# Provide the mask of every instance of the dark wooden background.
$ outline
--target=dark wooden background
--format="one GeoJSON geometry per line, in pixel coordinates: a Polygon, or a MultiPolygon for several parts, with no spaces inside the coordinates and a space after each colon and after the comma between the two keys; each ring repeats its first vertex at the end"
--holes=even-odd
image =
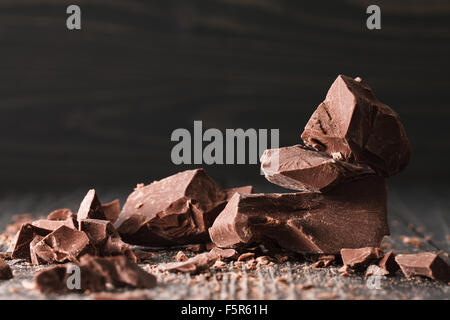
{"type": "MultiPolygon", "coordinates": [[[[280,128],[281,146],[298,143],[302,129],[314,109],[323,99],[329,86],[339,73],[365,78],[380,99],[400,113],[412,143],[414,154],[409,168],[390,183],[446,184],[450,176],[449,109],[450,5],[449,1],[371,1],[189,0],[152,1],[148,0],[0,0],[0,187],[3,191],[83,188],[94,186],[124,186],[129,189],[137,182],[154,180],[183,169],[170,163],[171,132],[180,126],[192,130],[193,120],[203,120],[204,127],[229,128],[280,128]],[[365,26],[366,6],[377,3],[382,9],[382,30],[370,31],[365,26]],[[66,6],[77,3],[82,8],[82,31],[66,30],[66,6]]],[[[224,185],[253,183],[266,186],[257,166],[208,166],[207,171],[224,185]]]]}

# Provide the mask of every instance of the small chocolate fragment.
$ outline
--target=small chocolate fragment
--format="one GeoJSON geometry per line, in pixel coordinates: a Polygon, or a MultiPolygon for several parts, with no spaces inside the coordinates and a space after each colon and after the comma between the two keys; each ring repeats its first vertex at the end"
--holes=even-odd
{"type": "Polygon", "coordinates": [[[80,266],[84,266],[106,279],[106,281],[116,287],[123,287],[127,286],[135,288],[153,288],[156,284],[156,278],[152,274],[148,273],[124,256],[104,257],[105,258],[93,257],[89,255],[84,255],[80,260],[80,266]]]}
{"type": "Polygon", "coordinates": [[[36,253],[36,249],[35,248],[37,243],[39,243],[44,237],[37,235],[36,235],[31,242],[29,246],[30,250],[30,255],[32,264],[35,265],[45,264],[46,263],[45,260],[41,259],[36,253]]]}
{"type": "Polygon", "coordinates": [[[90,219],[97,219],[106,220],[106,217],[102,207],[102,205],[96,193],[95,189],[90,189],[83,200],[80,205],[77,215],[77,220],[90,219]]]}
{"type": "Polygon", "coordinates": [[[76,229],[74,222],[71,218],[64,220],[52,220],[42,219],[31,222],[33,226],[50,231],[50,232],[55,230],[64,225],[65,226],[72,229],[76,229]]]}
{"type": "Polygon", "coordinates": [[[89,239],[84,232],[72,229],[65,226],[62,226],[46,236],[34,245],[34,252],[36,253],[37,257],[48,263],[60,262],[59,263],[68,261],[77,262],[79,257],[90,250],[89,243],[89,239]]]}
{"type": "Polygon", "coordinates": [[[340,153],[345,160],[361,164],[367,164],[379,174],[386,176],[391,176],[403,170],[408,164],[410,157],[410,144],[398,114],[389,107],[378,100],[369,86],[360,78],[353,79],[344,75],[339,75],[330,88],[324,101],[319,105],[306,125],[301,137],[307,145],[329,154],[340,153]]]}
{"type": "Polygon", "coordinates": [[[188,259],[188,258],[184,253],[183,251],[179,251],[174,258],[177,262],[181,262],[189,260],[188,259]]]}
{"type": "Polygon", "coordinates": [[[395,257],[395,261],[397,262],[405,276],[408,278],[415,276],[422,276],[441,281],[449,283],[450,279],[450,267],[445,261],[440,258],[438,254],[431,252],[422,252],[424,253],[412,254],[400,254],[395,257]]]}
{"type": "Polygon", "coordinates": [[[129,196],[118,219],[115,224],[124,241],[133,244],[148,246],[168,246],[178,244],[186,244],[200,242],[206,242],[208,238],[207,230],[214,218],[209,216],[216,214],[212,210],[226,199],[226,194],[206,173],[203,169],[198,169],[181,172],[146,186],[140,186],[129,196]]]}
{"type": "Polygon", "coordinates": [[[338,184],[375,173],[371,168],[366,165],[360,165],[334,159],[325,153],[316,151],[301,145],[297,145],[278,149],[269,149],[264,152],[261,158],[261,168],[264,173],[267,180],[273,183],[288,189],[304,191],[325,192],[338,184]]]}
{"type": "Polygon", "coordinates": [[[390,251],[385,254],[383,258],[379,261],[378,266],[385,271],[386,271],[387,274],[392,275],[396,273],[399,269],[399,266],[395,260],[395,254],[392,252],[394,251],[390,251]]]}
{"type": "Polygon", "coordinates": [[[236,250],[232,249],[223,249],[216,247],[215,247],[210,250],[210,252],[213,254],[217,255],[219,260],[236,258],[238,257],[238,253],[236,250]]]}
{"type": "Polygon", "coordinates": [[[317,268],[324,268],[329,266],[336,260],[336,256],[334,255],[321,255],[316,258],[317,260],[312,265],[312,267],[317,268]]]}
{"type": "Polygon", "coordinates": [[[219,258],[217,254],[213,252],[206,252],[197,255],[185,261],[181,262],[169,263],[161,266],[162,270],[167,271],[175,272],[196,273],[207,269],[213,265],[219,258]]]}
{"type": "Polygon", "coordinates": [[[386,200],[386,187],[384,179],[378,176],[370,176],[337,186],[329,192],[324,194],[307,192],[279,194],[235,194],[209,230],[212,241],[219,247],[236,247],[249,245],[253,243],[274,243],[281,247],[291,251],[306,253],[318,253],[337,254],[343,248],[356,248],[372,246],[379,246],[384,236],[390,234],[387,223],[386,200]]]}
{"type": "Polygon", "coordinates": [[[108,237],[104,246],[100,250],[100,256],[112,256],[123,255],[127,257],[131,261],[135,263],[139,263],[139,259],[131,249],[129,245],[123,242],[119,236],[113,235],[108,237]]]}
{"type": "Polygon", "coordinates": [[[82,220],[79,220],[79,226],[80,230],[86,233],[91,242],[95,246],[101,246],[107,241],[108,237],[114,235],[118,236],[117,232],[110,221],[106,220],[92,219],[86,219],[82,220]]]}
{"type": "Polygon", "coordinates": [[[104,277],[95,273],[93,270],[85,266],[78,266],[80,271],[80,278],[79,289],[69,278],[77,266],[69,263],[67,264],[54,266],[39,272],[34,279],[36,288],[43,293],[53,293],[75,291],[84,291],[88,290],[91,292],[95,292],[104,291],[106,288],[106,282],[104,277]]]}
{"type": "Polygon", "coordinates": [[[365,248],[349,249],[345,248],[340,251],[341,255],[344,265],[356,270],[367,267],[371,264],[375,262],[375,263],[383,257],[383,252],[379,248],[371,247],[363,247],[365,248]]]}
{"type": "Polygon", "coordinates": [[[37,227],[30,224],[24,224],[17,233],[15,242],[13,247],[12,254],[12,259],[26,259],[31,261],[30,250],[29,245],[36,235],[44,236],[48,235],[51,231],[37,227]]]}
{"type": "Polygon", "coordinates": [[[11,269],[9,265],[2,259],[0,259],[0,280],[8,280],[12,278],[13,278],[12,270],[11,269]]]}
{"type": "Polygon", "coordinates": [[[120,201],[117,199],[105,204],[102,204],[102,209],[107,220],[108,220],[112,223],[114,223],[118,218],[120,214],[120,201]]]}
{"type": "Polygon", "coordinates": [[[72,210],[65,208],[62,209],[58,209],[51,212],[47,217],[48,220],[61,221],[67,220],[75,217],[72,211],[72,210]]]}

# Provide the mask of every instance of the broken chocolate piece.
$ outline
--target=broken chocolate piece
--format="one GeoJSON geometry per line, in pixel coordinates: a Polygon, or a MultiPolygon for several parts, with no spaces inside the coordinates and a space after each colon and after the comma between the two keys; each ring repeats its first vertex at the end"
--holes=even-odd
{"type": "Polygon", "coordinates": [[[57,262],[61,263],[66,261],[77,262],[79,257],[83,254],[88,252],[92,249],[89,246],[89,239],[84,232],[72,229],[65,226],[62,226],[46,236],[40,241],[35,244],[33,249],[37,257],[48,263],[52,263],[57,262]]]}
{"type": "Polygon", "coordinates": [[[438,254],[431,252],[422,252],[424,253],[412,254],[400,254],[395,257],[395,261],[397,262],[405,276],[408,278],[415,276],[422,276],[441,281],[449,283],[450,279],[450,267],[444,260],[440,258],[438,254]]]}
{"type": "Polygon", "coordinates": [[[107,241],[108,237],[115,235],[117,238],[118,236],[117,232],[113,226],[110,221],[106,220],[92,219],[79,220],[80,230],[86,233],[91,242],[94,246],[98,246],[102,245],[107,241]]]}
{"type": "Polygon", "coordinates": [[[106,217],[102,207],[102,205],[96,193],[95,189],[90,189],[83,200],[80,205],[77,215],[77,220],[88,219],[97,219],[106,220],[106,217]]]}
{"type": "Polygon", "coordinates": [[[316,151],[301,145],[296,145],[277,149],[269,149],[264,152],[261,158],[261,168],[264,173],[267,180],[273,183],[288,189],[304,191],[324,192],[341,183],[375,173],[371,168],[366,165],[353,164],[345,161],[336,160],[325,153],[316,151]]]}
{"type": "Polygon", "coordinates": [[[64,226],[68,227],[72,229],[76,229],[74,222],[70,217],[69,219],[63,220],[52,220],[42,219],[31,222],[33,226],[50,231],[50,232],[55,230],[64,225],[64,226]]]}
{"type": "Polygon", "coordinates": [[[102,204],[102,209],[107,220],[108,220],[112,223],[114,223],[118,218],[120,214],[120,201],[117,199],[105,204],[102,204]]]}
{"type": "Polygon", "coordinates": [[[215,214],[212,210],[226,198],[226,194],[202,169],[184,171],[146,186],[137,188],[128,198],[118,219],[115,224],[124,241],[133,244],[149,246],[166,246],[178,244],[186,244],[198,242],[204,242],[208,240],[207,230],[214,218],[209,216],[215,214]]]}
{"type": "MultiPolygon", "coordinates": [[[[223,249],[216,247],[215,247],[210,250],[210,252],[213,254],[217,255],[219,260],[228,259],[237,258],[238,254],[238,253],[236,250],[232,249],[223,249]]],[[[254,254],[253,255],[254,257],[254,254]]]]}
{"type": "Polygon", "coordinates": [[[386,274],[392,275],[396,273],[399,269],[399,266],[395,260],[395,254],[392,252],[394,251],[390,251],[385,254],[383,258],[379,261],[378,266],[385,271],[386,271],[386,274]]]}
{"type": "Polygon", "coordinates": [[[13,278],[12,270],[11,269],[9,265],[2,259],[0,259],[0,280],[8,280],[12,278],[13,278]]]}
{"type": "Polygon", "coordinates": [[[44,293],[52,293],[74,291],[84,291],[88,290],[91,292],[96,292],[103,291],[106,289],[104,277],[95,273],[93,270],[85,266],[78,266],[80,271],[80,278],[79,289],[71,282],[69,278],[76,267],[77,266],[69,263],[67,264],[54,266],[39,272],[34,279],[36,288],[44,293]]]}
{"type": "Polygon", "coordinates": [[[31,261],[30,250],[29,245],[36,235],[44,236],[48,235],[51,231],[37,227],[30,224],[24,224],[17,233],[15,242],[13,247],[12,254],[12,259],[26,259],[31,261]]]}
{"type": "Polygon", "coordinates": [[[375,262],[375,263],[383,257],[383,252],[379,248],[373,247],[365,247],[363,248],[351,249],[345,248],[340,251],[341,255],[344,265],[356,270],[367,267],[371,264],[375,262]]]}
{"type": "Polygon", "coordinates": [[[58,209],[51,212],[47,217],[48,220],[61,221],[67,220],[75,217],[72,211],[72,210],[65,208],[62,209],[58,209]]]}
{"type": "Polygon", "coordinates": [[[330,88],[325,99],[317,108],[308,122],[302,134],[302,138],[307,145],[329,154],[338,153],[347,161],[368,165],[379,174],[386,176],[391,176],[403,170],[408,164],[410,157],[410,144],[398,114],[389,107],[378,100],[369,86],[359,78],[353,79],[344,75],[339,75],[330,88]]]}
{"type": "Polygon", "coordinates": [[[85,254],[80,260],[80,266],[84,266],[88,268],[98,275],[100,275],[106,279],[106,281],[116,287],[120,287],[129,286],[135,288],[153,288],[156,284],[156,278],[152,274],[148,273],[124,256],[104,257],[106,258],[94,257],[85,254]]]}
{"type": "Polygon", "coordinates": [[[235,194],[209,230],[212,241],[219,247],[236,247],[249,245],[253,243],[274,243],[281,247],[292,251],[306,253],[320,253],[337,254],[343,248],[357,248],[371,246],[379,246],[384,236],[390,234],[387,223],[386,200],[386,187],[384,179],[378,176],[370,176],[337,186],[329,192],[324,194],[307,192],[279,194],[235,194]]]}
{"type": "Polygon", "coordinates": [[[161,269],[165,271],[178,272],[193,273],[197,273],[201,271],[205,270],[212,266],[219,258],[217,254],[213,252],[206,252],[197,255],[187,260],[182,262],[168,263],[161,266],[161,269]]]}
{"type": "Polygon", "coordinates": [[[336,256],[334,255],[321,255],[315,258],[318,260],[316,261],[312,264],[313,269],[314,268],[324,268],[329,266],[336,260],[336,256]]]}

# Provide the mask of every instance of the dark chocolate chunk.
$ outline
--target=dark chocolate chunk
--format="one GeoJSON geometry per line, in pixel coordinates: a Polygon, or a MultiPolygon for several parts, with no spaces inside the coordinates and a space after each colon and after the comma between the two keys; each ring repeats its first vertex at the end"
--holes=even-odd
{"type": "Polygon", "coordinates": [[[236,258],[238,257],[238,253],[236,250],[232,249],[223,249],[216,247],[215,247],[210,250],[210,252],[213,254],[217,255],[219,260],[236,258]]]}
{"type": "Polygon", "coordinates": [[[107,241],[108,237],[114,235],[118,236],[117,232],[110,221],[106,220],[92,219],[85,219],[83,220],[79,220],[79,224],[80,230],[86,234],[90,240],[92,245],[97,246],[103,245],[107,241]]]}
{"type": "Polygon", "coordinates": [[[146,186],[139,186],[128,198],[118,219],[115,224],[124,241],[133,244],[149,246],[166,246],[178,244],[186,244],[198,242],[204,242],[208,240],[207,230],[212,220],[209,216],[214,208],[226,198],[226,193],[207,175],[203,169],[198,169],[181,172],[146,186]]]}
{"type": "Polygon", "coordinates": [[[117,220],[120,214],[120,201],[117,199],[105,204],[102,204],[102,208],[106,219],[113,223],[117,220]]]}
{"type": "Polygon", "coordinates": [[[384,256],[379,262],[378,265],[381,269],[386,271],[386,274],[392,275],[396,273],[399,269],[399,266],[395,260],[395,255],[392,251],[388,251],[384,256]]]}
{"type": "Polygon", "coordinates": [[[288,189],[304,191],[324,192],[341,183],[375,173],[371,168],[366,165],[361,165],[335,159],[326,153],[316,151],[301,145],[296,145],[277,149],[269,149],[264,152],[261,158],[261,168],[265,175],[266,179],[275,184],[279,185],[288,189]]]}
{"type": "Polygon", "coordinates": [[[371,246],[379,246],[384,236],[389,234],[386,207],[386,187],[384,179],[378,176],[370,176],[337,186],[329,192],[324,194],[307,192],[279,194],[235,194],[209,230],[212,241],[219,247],[235,247],[248,245],[252,243],[275,243],[279,246],[292,251],[301,252],[336,254],[343,248],[357,248],[371,246]]]}
{"type": "Polygon", "coordinates": [[[34,279],[36,288],[44,293],[53,293],[73,291],[84,291],[88,290],[91,292],[95,292],[104,291],[106,288],[106,282],[104,277],[95,273],[93,270],[85,266],[79,266],[80,270],[80,285],[79,289],[75,287],[69,287],[68,282],[70,276],[73,269],[71,268],[72,264],[66,264],[54,266],[39,272],[34,279]]]}
{"type": "Polygon", "coordinates": [[[383,252],[377,247],[364,247],[362,248],[351,249],[347,248],[341,249],[340,253],[344,264],[345,265],[353,269],[360,269],[365,268],[374,263],[378,262],[383,256],[383,252]]]}
{"type": "Polygon", "coordinates": [[[90,189],[83,200],[80,205],[77,215],[77,220],[88,219],[97,219],[106,220],[106,217],[102,207],[102,205],[94,189],[90,189]]]}
{"type": "Polygon", "coordinates": [[[52,263],[57,262],[61,263],[67,261],[76,262],[81,255],[90,251],[91,249],[89,245],[89,239],[84,232],[72,229],[65,226],[62,226],[46,236],[34,245],[34,251],[37,257],[48,263],[52,263]]]}
{"type": "Polygon", "coordinates": [[[32,222],[32,225],[46,230],[53,231],[64,225],[65,226],[69,228],[76,229],[76,227],[72,218],[68,218],[70,219],[62,220],[51,220],[43,219],[37,220],[32,222]]]}
{"type": "Polygon", "coordinates": [[[13,278],[12,270],[11,269],[9,265],[2,259],[0,259],[0,280],[8,280],[12,278],[13,278]]]}
{"type": "Polygon", "coordinates": [[[124,256],[106,257],[102,258],[98,257],[93,257],[89,255],[84,255],[80,260],[80,266],[84,266],[105,278],[107,282],[116,287],[123,287],[127,286],[135,288],[153,288],[156,284],[156,277],[145,271],[136,264],[132,262],[124,256]]]}
{"type": "Polygon", "coordinates": [[[74,214],[73,214],[72,210],[65,208],[61,209],[58,209],[51,212],[47,217],[48,220],[62,221],[74,218],[74,214]]]}
{"type": "Polygon", "coordinates": [[[329,154],[340,153],[345,160],[362,164],[367,164],[379,174],[386,176],[391,176],[403,170],[408,164],[410,157],[410,144],[398,114],[389,107],[378,100],[369,86],[359,78],[353,79],[347,76],[339,75],[330,88],[324,101],[318,107],[308,122],[302,134],[302,138],[306,144],[329,154]]]}
{"type": "Polygon", "coordinates": [[[26,259],[31,262],[30,249],[29,245],[32,241],[36,235],[45,236],[51,232],[49,230],[40,228],[29,224],[24,224],[17,233],[15,242],[13,247],[12,254],[12,259],[26,259]]]}
{"type": "Polygon", "coordinates": [[[424,253],[412,254],[400,254],[395,257],[395,261],[397,262],[405,276],[408,278],[415,276],[422,276],[441,281],[449,283],[450,279],[450,267],[444,260],[440,258],[438,254],[431,252],[422,252],[424,253]]]}

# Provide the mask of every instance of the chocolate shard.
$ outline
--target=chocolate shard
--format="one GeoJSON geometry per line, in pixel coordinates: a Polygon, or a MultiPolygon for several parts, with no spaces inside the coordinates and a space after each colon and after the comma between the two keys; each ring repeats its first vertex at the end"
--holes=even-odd
{"type": "Polygon", "coordinates": [[[392,251],[388,251],[384,256],[379,262],[378,265],[381,269],[385,271],[387,275],[392,275],[396,273],[399,269],[399,266],[395,260],[395,255],[392,251]]]}
{"type": "Polygon", "coordinates": [[[190,273],[194,274],[207,269],[213,265],[219,258],[220,256],[217,251],[213,252],[209,252],[201,253],[185,261],[180,262],[168,263],[161,266],[161,269],[165,271],[190,273]]]}
{"type": "Polygon", "coordinates": [[[450,266],[434,252],[422,252],[424,253],[412,254],[400,254],[395,257],[395,261],[397,262],[401,269],[404,275],[408,278],[415,276],[422,276],[441,281],[449,283],[450,279],[450,266]]]}
{"type": "Polygon", "coordinates": [[[79,220],[79,226],[80,230],[84,232],[88,237],[90,241],[93,246],[100,246],[104,244],[110,236],[118,236],[117,232],[110,221],[106,220],[92,219],[86,219],[82,220],[79,220]]]}
{"type": "Polygon", "coordinates": [[[369,86],[359,78],[353,79],[344,75],[339,75],[330,88],[325,99],[318,107],[308,122],[302,134],[302,138],[307,145],[329,154],[340,153],[345,160],[368,165],[378,173],[384,176],[391,176],[403,170],[408,164],[410,157],[410,144],[398,114],[389,107],[378,100],[369,86]]]}
{"type": "Polygon", "coordinates": [[[62,226],[65,226],[72,229],[77,229],[72,218],[68,218],[70,219],[62,220],[51,220],[43,219],[37,220],[32,222],[32,225],[39,228],[51,231],[53,231],[57,229],[62,226]]]}
{"type": "Polygon", "coordinates": [[[102,204],[102,209],[107,220],[108,220],[112,223],[114,223],[118,218],[120,214],[120,201],[117,199],[105,204],[102,204]]]}
{"type": "Polygon", "coordinates": [[[77,220],[90,219],[97,219],[106,220],[106,217],[102,207],[102,205],[96,193],[95,189],[90,189],[83,200],[80,205],[77,215],[77,220]]]}
{"type": "Polygon", "coordinates": [[[383,252],[379,248],[375,247],[362,247],[364,248],[349,249],[347,248],[341,249],[340,253],[344,264],[345,265],[355,270],[365,268],[374,263],[378,262],[383,256],[383,252]]]}
{"type": "Polygon", "coordinates": [[[219,260],[228,259],[238,258],[238,253],[236,250],[232,249],[223,249],[216,247],[215,247],[210,250],[211,255],[212,254],[214,254],[219,257],[218,258],[219,260]]]}
{"type": "Polygon", "coordinates": [[[26,259],[31,262],[30,249],[29,245],[32,241],[36,235],[45,236],[51,232],[49,230],[40,228],[29,224],[23,224],[17,234],[16,239],[14,243],[12,251],[12,255],[11,255],[13,259],[26,259]]]}
{"type": "Polygon", "coordinates": [[[319,152],[310,148],[300,145],[297,145],[278,149],[269,149],[264,152],[261,158],[261,168],[264,173],[267,180],[273,183],[288,189],[304,191],[325,192],[338,184],[375,173],[371,168],[366,165],[361,165],[335,159],[331,156],[323,152],[319,152]]]}
{"type": "Polygon", "coordinates": [[[370,176],[337,186],[329,192],[324,194],[308,192],[279,194],[235,194],[209,230],[212,241],[219,247],[236,247],[248,245],[252,243],[275,244],[288,250],[305,253],[317,253],[338,254],[342,248],[357,248],[371,246],[379,246],[384,236],[389,234],[386,206],[386,187],[384,179],[378,176],[370,176]]]}
{"type": "Polygon", "coordinates": [[[0,280],[8,280],[12,278],[13,278],[12,270],[11,269],[8,263],[7,263],[2,259],[0,259],[0,280]]]}
{"type": "Polygon", "coordinates": [[[207,231],[212,219],[209,215],[214,214],[213,209],[226,198],[226,194],[202,169],[184,171],[146,186],[139,186],[129,196],[115,225],[124,241],[133,244],[148,246],[168,246],[178,244],[185,244],[208,241],[207,231]]]}
{"type": "Polygon", "coordinates": [[[69,278],[74,270],[74,264],[67,264],[54,266],[40,272],[34,277],[35,287],[43,293],[54,293],[74,291],[84,291],[88,290],[91,292],[95,292],[104,291],[106,288],[106,283],[105,278],[97,274],[92,270],[85,266],[78,266],[80,271],[80,279],[79,288],[78,288],[72,284],[69,278]]]}
{"type": "Polygon", "coordinates": [[[72,210],[65,208],[61,209],[58,209],[51,212],[47,217],[48,220],[61,221],[67,220],[75,217],[75,216],[72,211],[72,210]]]}
{"type": "Polygon", "coordinates": [[[47,263],[52,263],[56,262],[60,263],[69,261],[73,262],[77,262],[79,257],[83,254],[88,252],[92,249],[89,245],[89,239],[84,232],[72,229],[65,226],[62,226],[46,236],[34,245],[34,251],[39,259],[41,259],[47,263]]]}
{"type": "Polygon", "coordinates": [[[152,274],[148,273],[124,256],[106,257],[101,258],[99,257],[93,257],[89,255],[84,255],[80,260],[80,266],[84,266],[105,278],[107,282],[116,287],[123,287],[127,286],[135,288],[153,288],[156,284],[156,278],[152,274]]]}
{"type": "Polygon", "coordinates": [[[123,242],[119,236],[112,235],[107,238],[106,242],[101,249],[100,254],[102,256],[112,256],[123,255],[127,257],[131,261],[135,263],[139,263],[139,259],[131,249],[129,245],[123,242]]]}

